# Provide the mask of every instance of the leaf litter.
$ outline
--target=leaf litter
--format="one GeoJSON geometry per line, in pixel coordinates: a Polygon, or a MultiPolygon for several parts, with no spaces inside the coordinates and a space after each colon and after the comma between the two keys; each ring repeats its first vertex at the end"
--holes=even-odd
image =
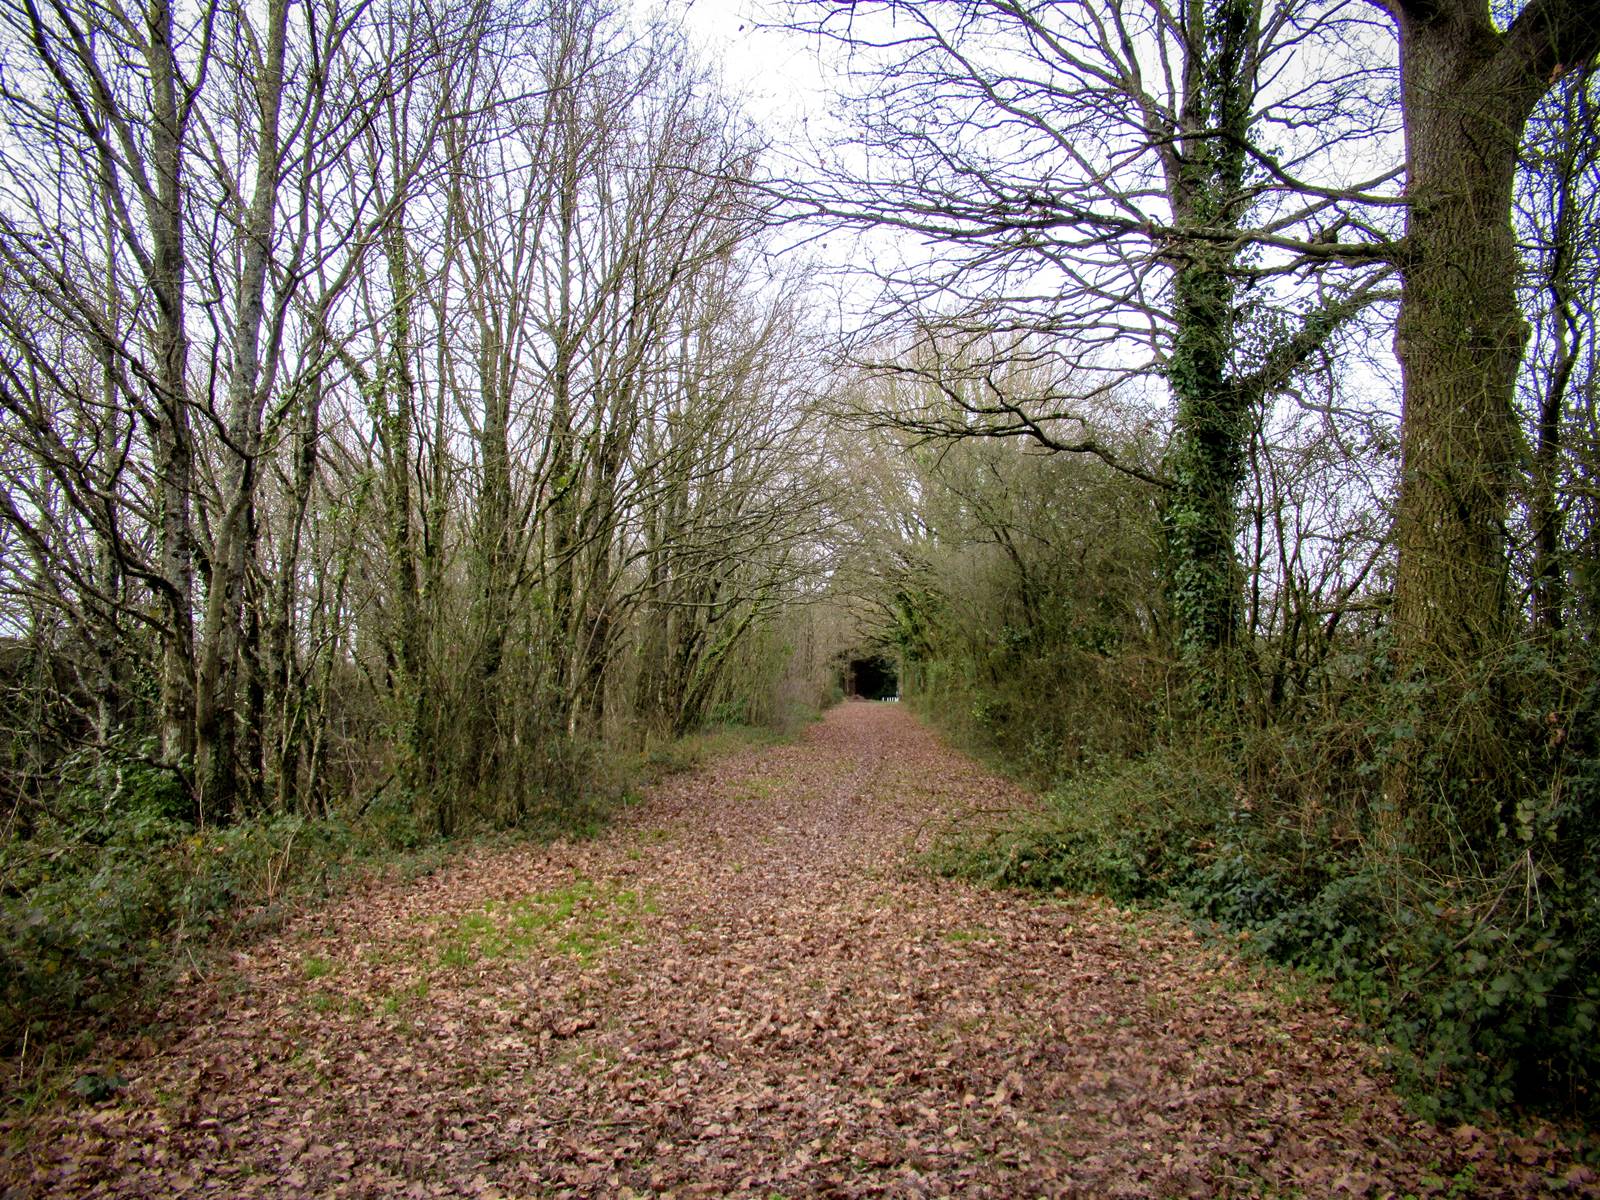
{"type": "Polygon", "coordinates": [[[899,706],[856,701],[835,709],[791,745],[748,749],[661,784],[601,840],[492,850],[417,881],[381,880],[236,955],[232,971],[176,988],[165,1015],[173,1034],[118,1047],[116,1092],[5,1120],[0,1186],[5,1196],[537,1197],[624,1196],[1080,1196],[1087,1197],[1600,1195],[1595,1175],[1548,1129],[1439,1128],[1409,1116],[1350,1019],[1310,988],[1287,990],[1167,916],[1121,912],[1105,901],[992,891],[927,875],[915,861],[940,825],[1031,803],[1023,793],[942,744],[899,706]]]}

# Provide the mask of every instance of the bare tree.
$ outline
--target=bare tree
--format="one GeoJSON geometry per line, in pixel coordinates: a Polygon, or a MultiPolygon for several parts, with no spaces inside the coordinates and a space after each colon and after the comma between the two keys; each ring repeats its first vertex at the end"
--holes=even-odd
{"type": "MultiPolygon", "coordinates": [[[[164,756],[175,763],[194,753],[194,446],[187,374],[190,342],[185,236],[186,147],[192,135],[195,101],[212,43],[214,9],[197,10],[182,30],[171,4],[157,2],[140,11],[112,5],[9,5],[0,13],[8,40],[21,52],[9,57],[2,95],[15,139],[9,147],[4,181],[10,202],[0,220],[0,253],[13,282],[45,300],[64,327],[93,347],[124,403],[148,433],[157,543],[152,559],[131,566],[155,593],[163,612],[159,726],[164,756]],[[97,213],[106,219],[105,241],[75,218],[77,213],[97,213]],[[147,297],[146,303],[122,302],[123,295],[147,297]],[[194,57],[180,61],[179,45],[194,57]]],[[[42,364],[37,344],[22,343],[17,352],[42,364]]]]}
{"type": "Polygon", "coordinates": [[[1515,197],[1514,224],[1528,268],[1519,299],[1531,325],[1530,350],[1517,386],[1523,423],[1531,432],[1523,491],[1528,544],[1527,569],[1534,625],[1551,640],[1566,627],[1569,602],[1567,577],[1571,564],[1566,528],[1575,486],[1583,486],[1582,468],[1574,459],[1570,436],[1585,393],[1595,388],[1595,319],[1600,308],[1599,279],[1600,132],[1595,117],[1595,72],[1591,69],[1571,75],[1536,108],[1524,146],[1515,197]]]}
{"type": "Polygon", "coordinates": [[[117,568],[158,600],[163,648],[160,717],[163,757],[175,767],[191,763],[198,816],[224,820],[237,797],[251,802],[260,779],[264,686],[261,637],[271,619],[260,594],[260,492],[264,461],[307,398],[317,396],[331,355],[327,319],[366,255],[360,234],[382,227],[384,209],[363,198],[342,227],[328,223],[331,193],[343,182],[344,156],[370,128],[378,104],[406,87],[420,88],[445,59],[436,27],[419,18],[362,5],[210,5],[185,13],[193,28],[176,30],[174,9],[64,4],[6,9],[10,75],[2,98],[21,136],[10,145],[3,179],[11,197],[0,236],[0,254],[10,275],[40,299],[45,323],[11,320],[7,332],[18,360],[43,363],[58,335],[92,347],[96,371],[56,372],[45,388],[20,381],[10,395],[16,411],[34,406],[34,450],[85,485],[103,470],[149,471],[151,510],[80,488],[75,502],[121,557],[117,568]],[[91,462],[59,458],[57,420],[87,411],[104,413],[102,450],[91,462]],[[331,93],[326,84],[355,66],[361,40],[387,23],[408,33],[387,61],[361,64],[361,89],[331,93]],[[130,517],[149,522],[154,548],[145,555],[123,524],[130,517]],[[295,331],[309,313],[314,326],[308,356],[295,356],[295,331]],[[96,215],[87,223],[69,216],[76,209],[96,215]]]}
{"type": "Polygon", "coordinates": [[[642,514],[642,614],[639,632],[638,706],[645,722],[680,736],[703,722],[741,643],[761,624],[797,598],[802,583],[823,573],[823,554],[833,520],[814,410],[796,373],[806,364],[803,334],[791,299],[763,303],[757,296],[758,273],[738,260],[714,265],[680,299],[673,326],[676,342],[668,351],[674,386],[653,414],[640,446],[640,466],[657,482],[642,514]]]}
{"type": "Polygon", "coordinates": [[[19,3],[1,9],[6,52],[0,98],[13,131],[0,150],[0,481],[0,618],[48,668],[29,695],[66,715],[60,735],[24,769],[45,790],[50,763],[90,736],[102,761],[149,760],[186,784],[190,818],[219,823],[272,807],[313,809],[394,778],[422,821],[448,834],[473,810],[514,822],[542,795],[570,792],[597,737],[633,729],[637,649],[673,587],[698,647],[674,660],[666,725],[683,731],[705,716],[734,653],[774,618],[815,563],[822,510],[794,309],[761,300],[753,135],[668,25],[635,25],[622,13],[579,3],[281,2],[164,8],[19,3]],[[149,704],[139,678],[155,659],[161,694],[149,704]]]}

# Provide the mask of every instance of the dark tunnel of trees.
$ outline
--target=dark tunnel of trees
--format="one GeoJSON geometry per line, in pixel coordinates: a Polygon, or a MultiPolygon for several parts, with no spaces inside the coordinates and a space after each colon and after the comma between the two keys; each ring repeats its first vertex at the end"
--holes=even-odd
{"type": "Polygon", "coordinates": [[[899,692],[898,666],[893,660],[881,655],[850,659],[845,668],[844,690],[847,695],[870,700],[881,700],[898,698],[899,692]]]}

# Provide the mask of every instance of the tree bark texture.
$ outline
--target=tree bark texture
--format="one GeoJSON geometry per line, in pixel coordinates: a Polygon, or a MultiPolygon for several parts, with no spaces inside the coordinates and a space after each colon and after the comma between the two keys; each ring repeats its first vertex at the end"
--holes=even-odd
{"type": "Polygon", "coordinates": [[[160,555],[166,613],[160,675],[159,726],[163,756],[172,763],[191,757],[195,748],[194,712],[193,531],[192,527],[193,449],[189,427],[182,161],[185,114],[173,51],[173,15],[169,3],[154,3],[149,8],[147,57],[153,112],[151,139],[155,186],[143,196],[153,244],[151,287],[156,303],[157,410],[160,424],[156,434],[160,555]]]}
{"type": "Polygon", "coordinates": [[[1514,295],[1519,265],[1509,218],[1519,139],[1534,104],[1557,77],[1593,55],[1600,40],[1600,6],[1571,0],[1528,5],[1506,33],[1497,31],[1482,0],[1398,3],[1409,209],[1403,259],[1403,294],[1395,341],[1403,378],[1402,467],[1396,534],[1399,557],[1393,617],[1402,667],[1434,674],[1456,672],[1489,654],[1506,633],[1506,514],[1518,458],[1518,431],[1511,403],[1527,332],[1514,295]]]}

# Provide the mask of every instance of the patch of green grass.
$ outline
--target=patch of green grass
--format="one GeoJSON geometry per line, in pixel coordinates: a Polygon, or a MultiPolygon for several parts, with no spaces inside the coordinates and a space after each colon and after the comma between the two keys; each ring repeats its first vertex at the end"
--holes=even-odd
{"type": "Polygon", "coordinates": [[[425,1000],[429,992],[430,982],[424,977],[411,984],[385,992],[379,1000],[376,1011],[382,1015],[389,1016],[397,1015],[407,1008],[425,1000]]]}
{"type": "MultiPolygon", "coordinates": [[[[677,835],[675,831],[663,828],[652,828],[638,832],[635,836],[641,847],[648,848],[664,845],[674,840],[677,835]]],[[[630,858],[636,851],[630,850],[630,858]]],[[[642,855],[643,851],[637,851],[642,855]]]]}
{"type": "Polygon", "coordinates": [[[656,911],[653,902],[632,889],[619,889],[578,877],[570,885],[505,902],[489,901],[480,909],[463,915],[436,936],[438,966],[457,968],[496,958],[522,959],[542,948],[571,956],[586,964],[611,945],[636,931],[638,915],[656,911]]]}
{"type": "Polygon", "coordinates": [[[308,996],[305,1002],[311,1011],[320,1014],[336,1013],[351,1018],[361,1018],[370,1014],[369,1001],[363,997],[341,993],[330,989],[317,989],[308,996]]]}
{"type": "Polygon", "coordinates": [[[304,977],[308,980],[314,980],[325,977],[333,973],[335,968],[331,960],[320,956],[312,955],[303,960],[301,964],[301,970],[304,977]]]}
{"type": "Polygon", "coordinates": [[[793,780],[787,773],[769,771],[742,781],[734,794],[735,799],[752,802],[770,798],[793,785],[793,780]]]}
{"type": "Polygon", "coordinates": [[[940,936],[943,941],[954,944],[962,944],[980,941],[991,941],[994,936],[993,932],[982,927],[973,927],[969,928],[959,928],[945,931],[940,936]]]}
{"type": "Polygon", "coordinates": [[[701,731],[673,741],[648,744],[642,754],[642,763],[646,774],[656,779],[697,768],[709,762],[746,748],[777,745],[793,739],[793,734],[770,728],[741,725],[713,725],[701,731]]]}

